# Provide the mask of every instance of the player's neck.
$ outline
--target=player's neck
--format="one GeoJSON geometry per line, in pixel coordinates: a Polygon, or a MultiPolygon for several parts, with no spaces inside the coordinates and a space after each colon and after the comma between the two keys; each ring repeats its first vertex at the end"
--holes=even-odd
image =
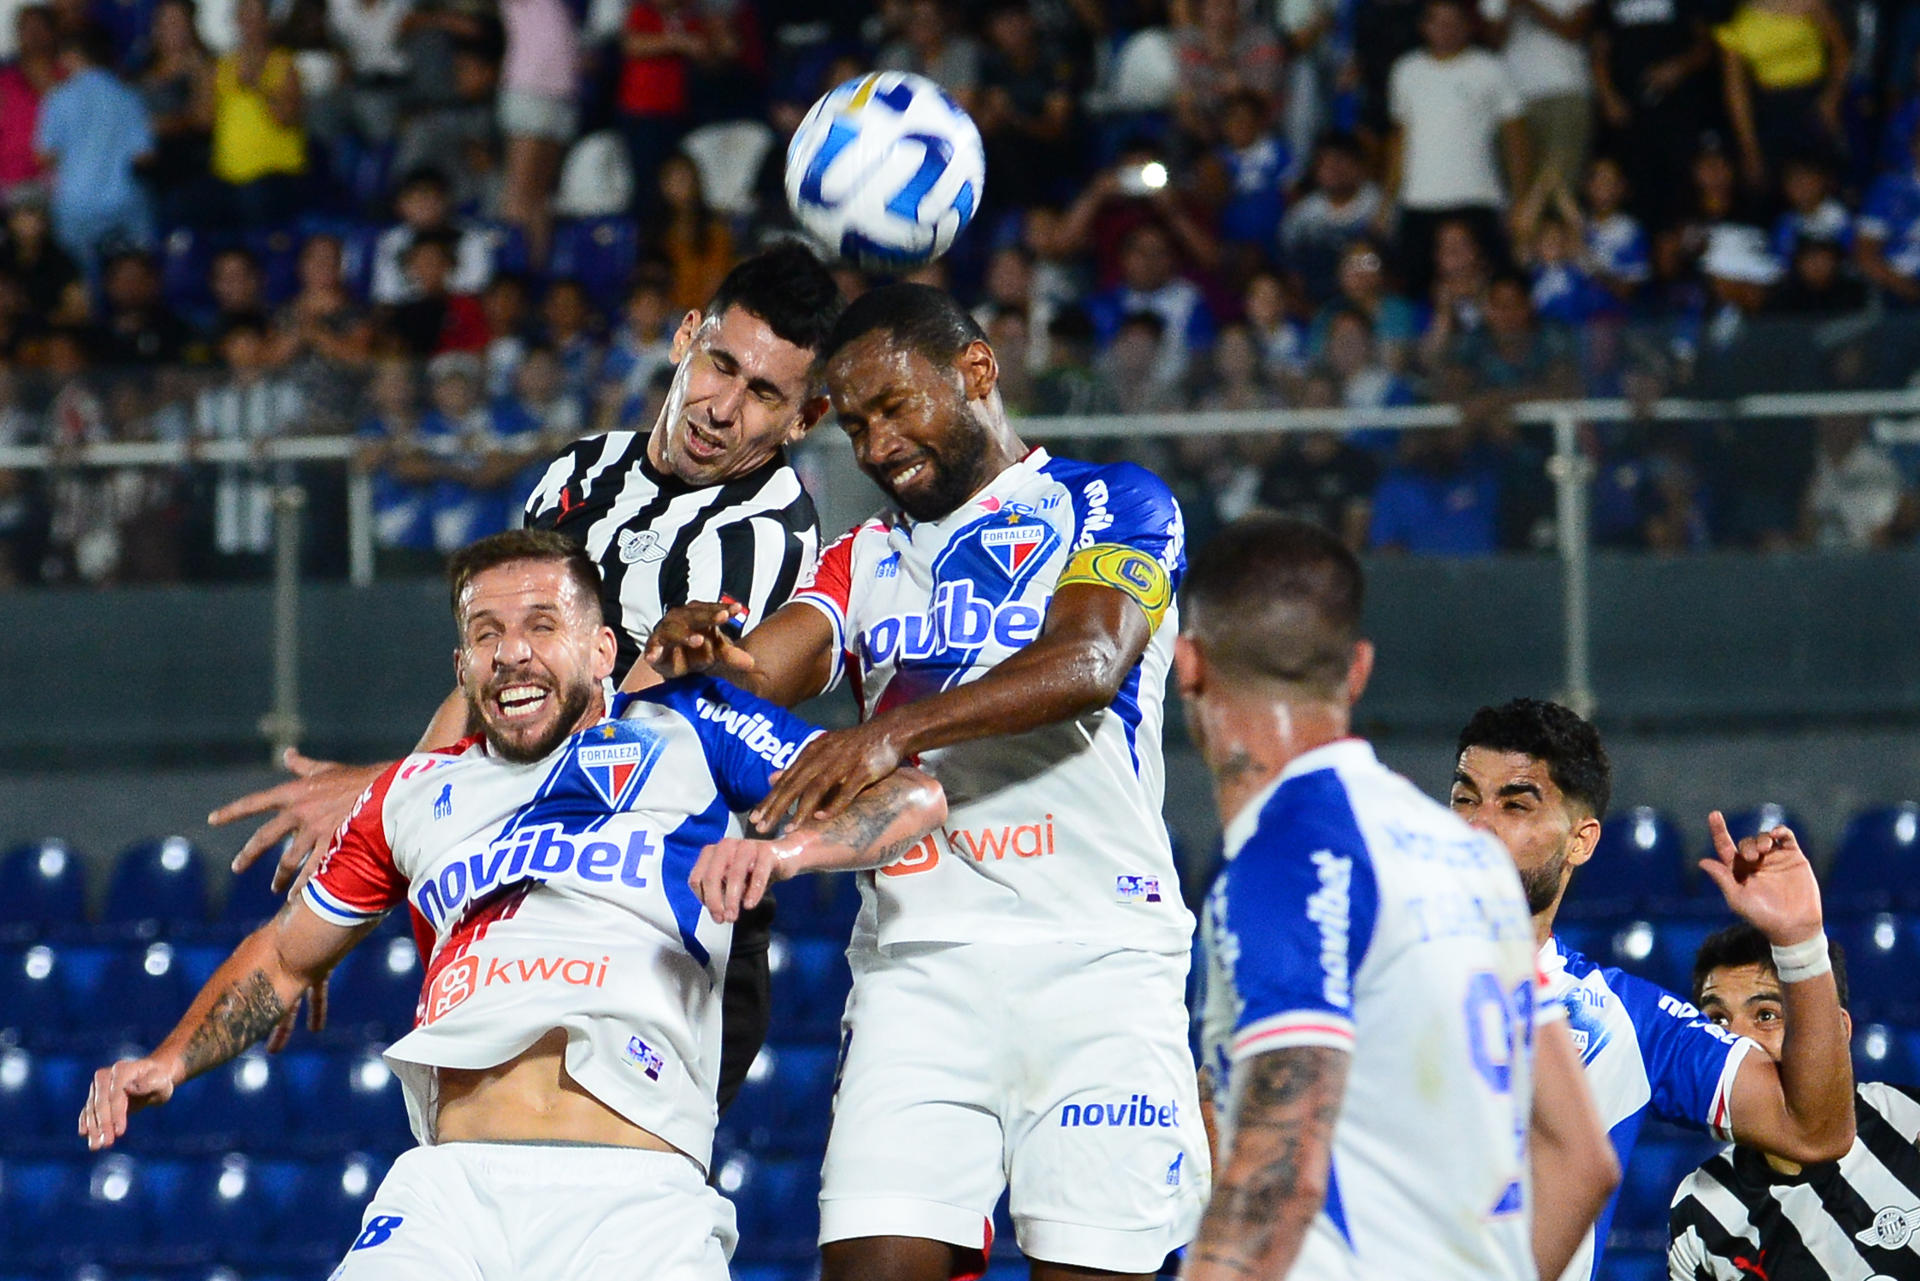
{"type": "Polygon", "coordinates": [[[1285,770],[1294,759],[1348,736],[1351,716],[1347,707],[1329,702],[1292,703],[1241,693],[1207,700],[1195,710],[1201,722],[1199,728],[1207,762],[1214,776],[1217,804],[1224,823],[1231,823],[1247,804],[1285,770]]]}

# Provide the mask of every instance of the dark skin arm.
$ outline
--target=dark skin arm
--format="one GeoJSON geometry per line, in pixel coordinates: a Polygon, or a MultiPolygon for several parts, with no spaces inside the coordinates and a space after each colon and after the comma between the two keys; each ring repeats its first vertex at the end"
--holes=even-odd
{"type": "Polygon", "coordinates": [[[1236,1281],[1241,1278],[1285,1277],[1296,1260],[1311,1223],[1325,1203],[1331,1165],[1331,1144],[1350,1065],[1349,1053],[1323,1047],[1297,1047],[1257,1055],[1237,1065],[1234,1072],[1243,1077],[1230,1159],[1218,1179],[1183,1275],[1187,1281],[1236,1281]]]}
{"type": "MultiPolygon", "coordinates": [[[[823,820],[840,812],[855,796],[917,753],[984,738],[1018,734],[1095,711],[1110,704],[1152,637],[1145,611],[1118,589],[1073,583],[1054,594],[1041,635],[978,680],[890,710],[854,728],[831,732],[813,741],[779,778],[772,794],[749,816],[754,825],[768,831],[789,811],[823,820]]],[[[668,677],[716,667],[727,679],[770,701],[790,705],[820,692],[828,679],[833,627],[817,609],[798,603],[785,606],[738,644],[720,633],[718,624],[733,612],[721,605],[693,604],[670,612],[650,637],[645,660],[668,677]]]]}

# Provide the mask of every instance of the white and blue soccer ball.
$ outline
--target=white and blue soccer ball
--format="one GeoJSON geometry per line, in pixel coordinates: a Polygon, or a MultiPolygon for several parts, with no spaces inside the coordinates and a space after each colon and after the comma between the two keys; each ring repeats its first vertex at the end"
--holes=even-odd
{"type": "Polygon", "coordinates": [[[846,81],[817,100],[793,136],[786,156],[785,185],[790,206],[803,229],[841,256],[867,269],[905,272],[945,253],[972,219],[985,187],[985,155],[978,128],[956,101],[932,80],[908,72],[877,72],[846,81]]]}

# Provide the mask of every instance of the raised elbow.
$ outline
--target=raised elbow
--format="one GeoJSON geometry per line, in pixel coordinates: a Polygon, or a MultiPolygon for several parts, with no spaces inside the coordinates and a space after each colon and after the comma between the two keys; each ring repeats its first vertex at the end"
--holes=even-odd
{"type": "Polygon", "coordinates": [[[1855,1141],[1856,1133],[1854,1116],[1850,1108],[1837,1124],[1829,1125],[1797,1137],[1793,1145],[1794,1150],[1775,1153],[1803,1165],[1817,1164],[1838,1161],[1850,1151],[1855,1141]]]}

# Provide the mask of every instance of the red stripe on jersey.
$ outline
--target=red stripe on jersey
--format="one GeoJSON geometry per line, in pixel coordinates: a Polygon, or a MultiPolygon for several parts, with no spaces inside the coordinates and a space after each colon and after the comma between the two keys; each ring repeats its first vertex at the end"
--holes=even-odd
{"type": "Polygon", "coordinates": [[[476,733],[461,738],[450,745],[428,749],[428,755],[463,756],[471,749],[483,742],[484,735],[476,733]]]}
{"type": "Polygon", "coordinates": [[[475,904],[435,948],[423,982],[423,991],[431,990],[434,981],[442,970],[465,955],[472,945],[484,937],[491,924],[511,918],[537,882],[526,881],[502,888],[475,904]]]}
{"type": "Polygon", "coordinates": [[[843,534],[827,548],[804,577],[794,593],[795,598],[811,595],[831,605],[844,622],[850,607],[853,547],[858,535],[868,528],[884,529],[880,522],[867,522],[843,534]]]}
{"type": "Polygon", "coordinates": [[[1296,1036],[1303,1033],[1328,1036],[1347,1042],[1354,1041],[1354,1034],[1351,1029],[1328,1024],[1308,1023],[1296,1023],[1266,1030],[1235,1043],[1232,1050],[1236,1055],[1252,1047],[1273,1039],[1296,1036]]]}
{"type": "Polygon", "coordinates": [[[314,878],[329,896],[353,910],[371,915],[384,911],[405,900],[407,884],[397,867],[386,834],[383,809],[391,788],[406,762],[401,760],[388,767],[361,795],[320,859],[314,878]]]}

